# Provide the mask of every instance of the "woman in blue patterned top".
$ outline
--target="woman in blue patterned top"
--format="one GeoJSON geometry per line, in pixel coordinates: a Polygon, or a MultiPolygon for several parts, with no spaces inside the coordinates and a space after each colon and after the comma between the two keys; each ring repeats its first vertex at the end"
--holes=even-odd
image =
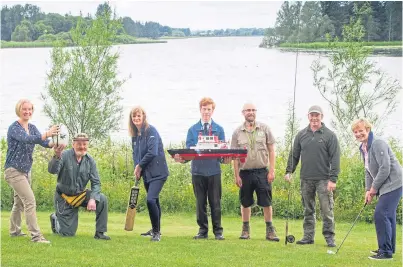
{"type": "Polygon", "coordinates": [[[41,134],[35,126],[29,122],[34,110],[33,104],[28,100],[22,99],[17,102],[15,111],[19,119],[10,125],[7,134],[7,139],[8,147],[5,165],[5,180],[14,189],[14,202],[10,219],[10,233],[11,237],[26,236],[21,230],[21,215],[24,210],[28,230],[31,232],[31,241],[39,243],[50,243],[50,241],[46,240],[41,233],[37,223],[36,210],[36,204],[35,197],[30,185],[31,181],[31,169],[33,161],[33,151],[36,144],[39,144],[44,147],[49,148],[53,147],[53,143],[46,139],[59,133],[58,126],[52,126],[49,131],[41,134]]]}

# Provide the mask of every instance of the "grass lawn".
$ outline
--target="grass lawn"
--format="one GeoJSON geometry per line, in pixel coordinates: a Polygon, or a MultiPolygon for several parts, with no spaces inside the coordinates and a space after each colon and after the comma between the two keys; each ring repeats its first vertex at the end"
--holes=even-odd
{"type": "MultiPolygon", "coordinates": [[[[39,224],[46,238],[51,240],[51,244],[33,244],[28,237],[9,237],[8,230],[10,212],[1,212],[1,266],[113,266],[232,266],[341,266],[402,266],[402,227],[398,226],[397,245],[397,252],[392,261],[372,261],[368,259],[370,249],[377,249],[374,225],[362,223],[356,225],[339,251],[337,255],[327,255],[328,248],[320,231],[322,222],[318,222],[316,239],[314,245],[298,246],[294,243],[286,246],[284,242],[285,220],[274,220],[278,235],[282,240],[278,243],[265,241],[265,226],[262,217],[253,217],[251,221],[251,240],[238,240],[241,228],[240,217],[230,216],[222,217],[225,241],[215,241],[211,232],[209,240],[192,240],[192,236],[197,233],[198,228],[193,214],[177,214],[163,215],[161,242],[150,242],[149,237],[141,237],[140,233],[150,229],[150,223],[146,212],[139,213],[136,218],[134,231],[130,232],[123,231],[125,214],[115,213],[109,214],[108,234],[113,239],[109,241],[94,240],[93,236],[95,225],[94,221],[95,215],[87,212],[80,212],[79,226],[76,237],[61,237],[51,233],[49,218],[50,212],[38,212],[39,224]]],[[[350,222],[336,223],[336,241],[338,246],[351,226],[350,222]]],[[[290,233],[294,234],[297,240],[302,237],[302,221],[291,220],[289,225],[290,233]]],[[[24,222],[22,231],[27,232],[24,222]]]]}

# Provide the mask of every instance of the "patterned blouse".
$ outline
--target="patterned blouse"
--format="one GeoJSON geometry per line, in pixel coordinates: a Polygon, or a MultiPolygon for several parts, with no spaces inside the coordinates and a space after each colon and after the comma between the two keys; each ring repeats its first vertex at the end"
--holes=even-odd
{"type": "Polygon", "coordinates": [[[44,147],[49,148],[49,140],[42,141],[41,134],[35,125],[28,123],[29,135],[25,130],[19,122],[15,121],[9,128],[7,134],[7,139],[8,147],[4,169],[12,167],[24,173],[28,173],[31,169],[33,161],[33,157],[32,157],[35,144],[39,144],[44,147]]]}

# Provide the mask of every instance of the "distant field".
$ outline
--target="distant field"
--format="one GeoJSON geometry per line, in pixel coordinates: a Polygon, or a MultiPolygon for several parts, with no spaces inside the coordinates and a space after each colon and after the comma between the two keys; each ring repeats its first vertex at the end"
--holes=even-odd
{"type": "MultiPolygon", "coordinates": [[[[237,216],[224,216],[222,220],[226,241],[216,241],[210,230],[209,240],[193,240],[192,236],[196,234],[198,229],[194,214],[163,214],[162,223],[162,237],[161,242],[150,242],[149,237],[141,237],[140,233],[150,229],[150,224],[147,212],[142,212],[137,215],[134,232],[127,232],[123,230],[125,214],[121,213],[109,213],[108,235],[113,239],[107,242],[93,239],[95,225],[94,220],[96,215],[81,211],[77,236],[64,238],[51,233],[49,218],[50,212],[38,212],[39,224],[44,234],[53,243],[49,244],[34,244],[26,237],[11,238],[8,234],[9,219],[10,213],[2,211],[1,216],[1,266],[8,267],[39,266],[43,267],[50,266],[113,266],[117,267],[128,266],[226,266],[234,267],[241,266],[283,266],[287,267],[306,266],[402,266],[402,229],[399,225],[397,231],[397,252],[392,261],[372,261],[368,259],[369,251],[377,247],[374,224],[358,223],[354,228],[336,256],[327,254],[328,248],[321,233],[322,223],[317,222],[315,245],[299,246],[294,243],[285,245],[284,240],[285,221],[275,219],[274,223],[281,242],[270,242],[265,240],[265,225],[262,217],[252,217],[251,224],[251,240],[238,240],[241,228],[241,219],[237,216]]],[[[351,223],[336,223],[336,242],[338,246],[350,227],[351,223]]],[[[302,220],[291,220],[289,226],[290,231],[298,241],[302,236],[302,220]]],[[[24,221],[22,231],[27,232],[24,221]]]]}

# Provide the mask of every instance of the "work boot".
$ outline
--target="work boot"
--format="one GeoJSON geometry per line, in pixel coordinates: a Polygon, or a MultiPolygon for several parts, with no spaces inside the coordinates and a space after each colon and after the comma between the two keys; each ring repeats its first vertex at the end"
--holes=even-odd
{"type": "Polygon", "coordinates": [[[112,239],[108,236],[104,235],[104,233],[102,232],[96,232],[94,236],[95,239],[109,240],[112,239]]]}
{"type": "Polygon", "coordinates": [[[335,242],[333,238],[326,238],[326,242],[328,247],[336,247],[336,246],[335,242]]]}
{"type": "Polygon", "coordinates": [[[274,226],[270,226],[266,227],[266,240],[279,242],[280,239],[277,237],[276,232],[274,226]]]}
{"type": "Polygon", "coordinates": [[[247,226],[243,225],[241,235],[239,238],[240,239],[250,239],[250,229],[249,225],[247,226]]]}
{"type": "Polygon", "coordinates": [[[303,237],[305,238],[303,238],[300,240],[295,243],[301,245],[314,244],[314,240],[310,239],[303,237]]]}

